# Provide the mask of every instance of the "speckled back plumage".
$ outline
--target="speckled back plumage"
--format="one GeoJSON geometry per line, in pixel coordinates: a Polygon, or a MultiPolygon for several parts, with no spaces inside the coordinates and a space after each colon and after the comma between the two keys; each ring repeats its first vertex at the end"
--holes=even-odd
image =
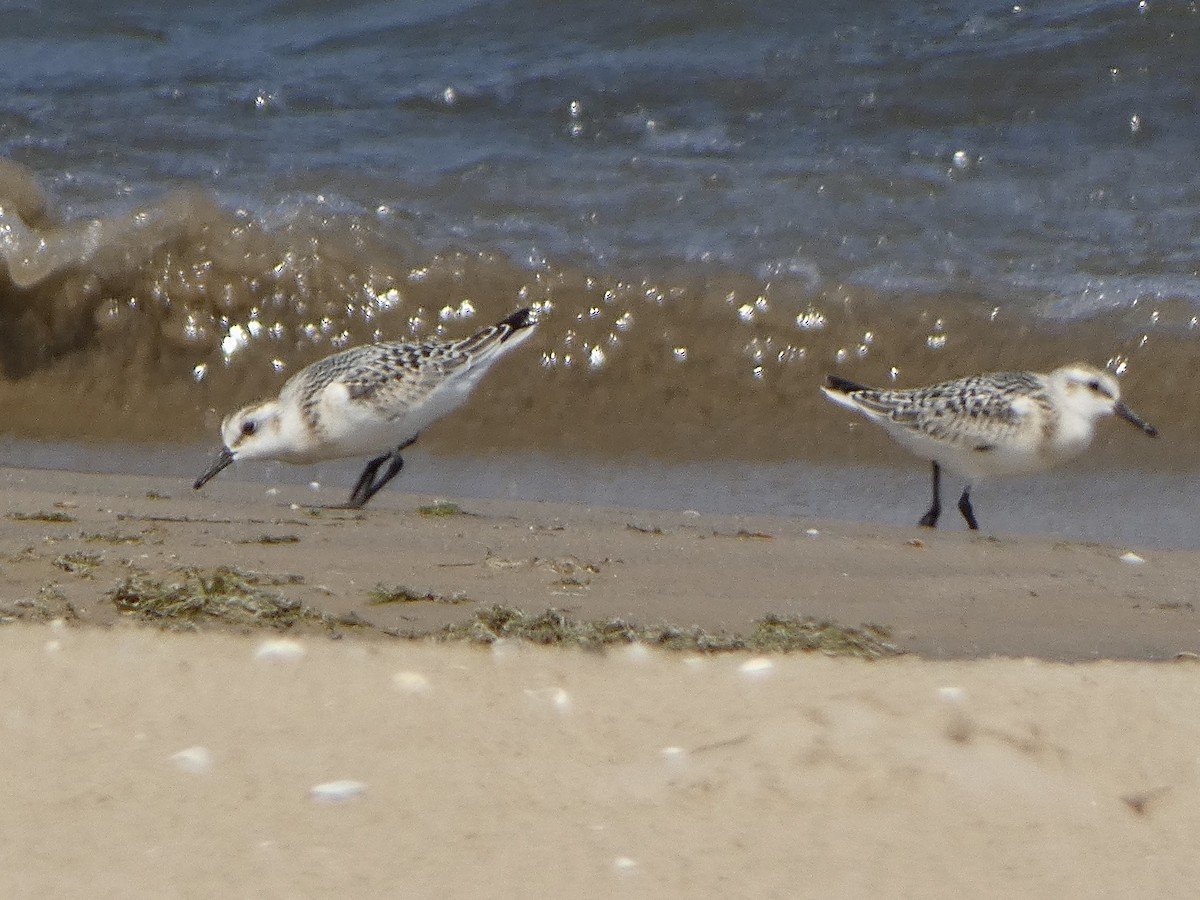
{"type": "Polygon", "coordinates": [[[975,449],[985,450],[993,441],[1001,441],[1020,428],[1028,415],[1029,404],[1034,404],[1041,412],[1041,426],[1047,434],[1052,430],[1057,415],[1042,378],[1031,372],[1003,372],[971,376],[913,389],[891,390],[866,388],[856,385],[845,391],[863,410],[895,424],[947,443],[976,445],[975,449]]]}
{"type": "Polygon", "coordinates": [[[386,418],[400,418],[410,409],[421,404],[435,390],[457,374],[466,375],[469,370],[489,361],[513,334],[536,323],[536,318],[526,309],[503,321],[491,325],[468,337],[453,341],[428,340],[420,343],[385,342],[357,347],[330,356],[310,365],[288,380],[280,394],[281,401],[296,401],[307,424],[315,431],[321,430],[318,412],[322,392],[335,381],[345,384],[351,400],[369,405],[386,418]]]}

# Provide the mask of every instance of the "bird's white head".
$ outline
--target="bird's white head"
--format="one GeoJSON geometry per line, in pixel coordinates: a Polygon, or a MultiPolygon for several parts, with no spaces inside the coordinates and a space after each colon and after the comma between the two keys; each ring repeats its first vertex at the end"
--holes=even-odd
{"type": "Polygon", "coordinates": [[[208,469],[193,484],[197,490],[233,462],[240,459],[280,458],[286,454],[289,444],[284,433],[281,405],[275,399],[246,406],[225,418],[221,428],[223,447],[208,469]]]}
{"type": "Polygon", "coordinates": [[[223,444],[231,453],[235,460],[245,459],[278,458],[280,452],[288,448],[289,443],[284,433],[281,405],[275,399],[249,405],[226,417],[221,426],[223,444]]]}
{"type": "Polygon", "coordinates": [[[1117,378],[1110,372],[1085,363],[1075,363],[1058,368],[1049,374],[1050,391],[1061,401],[1063,411],[1092,423],[1101,417],[1114,414],[1124,419],[1152,437],[1157,435],[1157,429],[1131,410],[1120,398],[1120,387],[1117,378]]]}

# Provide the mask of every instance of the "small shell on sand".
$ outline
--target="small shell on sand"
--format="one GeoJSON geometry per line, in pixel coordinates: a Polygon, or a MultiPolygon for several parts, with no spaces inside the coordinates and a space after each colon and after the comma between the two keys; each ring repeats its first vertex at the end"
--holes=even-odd
{"type": "Polygon", "coordinates": [[[1139,555],[1131,551],[1123,554],[1119,559],[1123,562],[1129,564],[1136,565],[1145,564],[1145,559],[1139,555]]]}
{"type": "Polygon", "coordinates": [[[211,752],[204,746],[192,746],[174,753],[170,758],[179,770],[190,774],[199,775],[206,774],[211,770],[213,763],[211,752]]]}
{"type": "Polygon", "coordinates": [[[311,797],[314,801],[325,803],[338,803],[347,801],[356,797],[363,793],[366,788],[366,784],[362,782],[353,780],[337,780],[319,784],[312,787],[309,792],[311,797]]]}
{"type": "Polygon", "coordinates": [[[569,693],[561,687],[553,687],[538,689],[525,689],[525,694],[532,699],[547,701],[561,714],[566,714],[570,712],[572,707],[572,701],[569,693]]]}
{"type": "Polygon", "coordinates": [[[259,646],[255,653],[255,660],[289,662],[296,661],[304,657],[306,653],[304,646],[295,640],[285,639],[264,640],[259,646]]]}
{"type": "Polygon", "coordinates": [[[635,642],[628,645],[624,651],[624,657],[626,661],[636,664],[641,664],[647,662],[650,657],[650,651],[643,643],[635,642]]]}
{"type": "Polygon", "coordinates": [[[681,765],[688,759],[688,753],[686,749],[680,746],[664,746],[660,751],[661,756],[668,764],[675,765],[681,765]]]}
{"type": "Polygon", "coordinates": [[[739,667],[740,673],[746,677],[757,679],[762,678],[769,674],[775,666],[773,661],[765,657],[754,657],[743,662],[739,667]]]}
{"type": "Polygon", "coordinates": [[[413,671],[401,671],[395,673],[392,678],[393,687],[399,692],[411,694],[421,694],[430,692],[430,683],[428,678],[421,673],[413,671]]]}

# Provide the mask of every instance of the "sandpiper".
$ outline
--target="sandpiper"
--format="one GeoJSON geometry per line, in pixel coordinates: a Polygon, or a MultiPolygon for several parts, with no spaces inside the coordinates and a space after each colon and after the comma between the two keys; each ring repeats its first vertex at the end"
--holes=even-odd
{"type": "Polygon", "coordinates": [[[1082,454],[1092,443],[1097,419],[1114,413],[1154,438],[1158,431],[1121,402],[1118,380],[1111,373],[1085,363],[1074,363],[1045,374],[1030,372],[1010,372],[982,374],[911,389],[874,389],[831,374],[822,390],[832,401],[857,411],[883,427],[892,438],[932,464],[932,504],[918,524],[935,528],[940,514],[941,465],[968,479],[957,506],[971,529],[979,529],[969,497],[974,482],[991,477],[1039,472],[1082,454]]]}
{"type": "Polygon", "coordinates": [[[382,342],[337,352],[304,368],[285,382],[277,398],[250,405],[225,418],[221,428],[223,447],[211,466],[194,482],[197,490],[231,463],[243,459],[276,459],[297,465],[373,453],[344,507],[359,509],[400,472],[403,465],[401,452],[413,443],[425,427],[459,407],[493,363],[530,336],[538,320],[535,308],[525,308],[463,340],[414,343],[382,342]]]}

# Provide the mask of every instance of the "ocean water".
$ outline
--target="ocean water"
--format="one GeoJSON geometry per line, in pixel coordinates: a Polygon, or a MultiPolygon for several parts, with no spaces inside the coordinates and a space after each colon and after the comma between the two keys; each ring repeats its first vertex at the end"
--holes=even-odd
{"type": "Polygon", "coordinates": [[[157,4],[5,3],[0,39],[0,408],[11,440],[202,444],[228,409],[275,389],[288,374],[334,349],[381,337],[461,334],[524,303],[538,302],[549,315],[530,348],[497,369],[465,410],[427,435],[430,450],[487,463],[490,454],[705,467],[754,473],[791,460],[817,465],[910,465],[903,454],[820,399],[816,386],[830,370],[864,381],[907,384],[992,368],[1048,367],[1080,357],[1120,372],[1128,401],[1163,431],[1155,444],[1111,422],[1097,444],[1097,466],[1150,473],[1193,471],[1200,426],[1194,394],[1200,302],[1200,13],[1193,2],[918,3],[476,2],[238,2],[178,8],[157,4]]]}

